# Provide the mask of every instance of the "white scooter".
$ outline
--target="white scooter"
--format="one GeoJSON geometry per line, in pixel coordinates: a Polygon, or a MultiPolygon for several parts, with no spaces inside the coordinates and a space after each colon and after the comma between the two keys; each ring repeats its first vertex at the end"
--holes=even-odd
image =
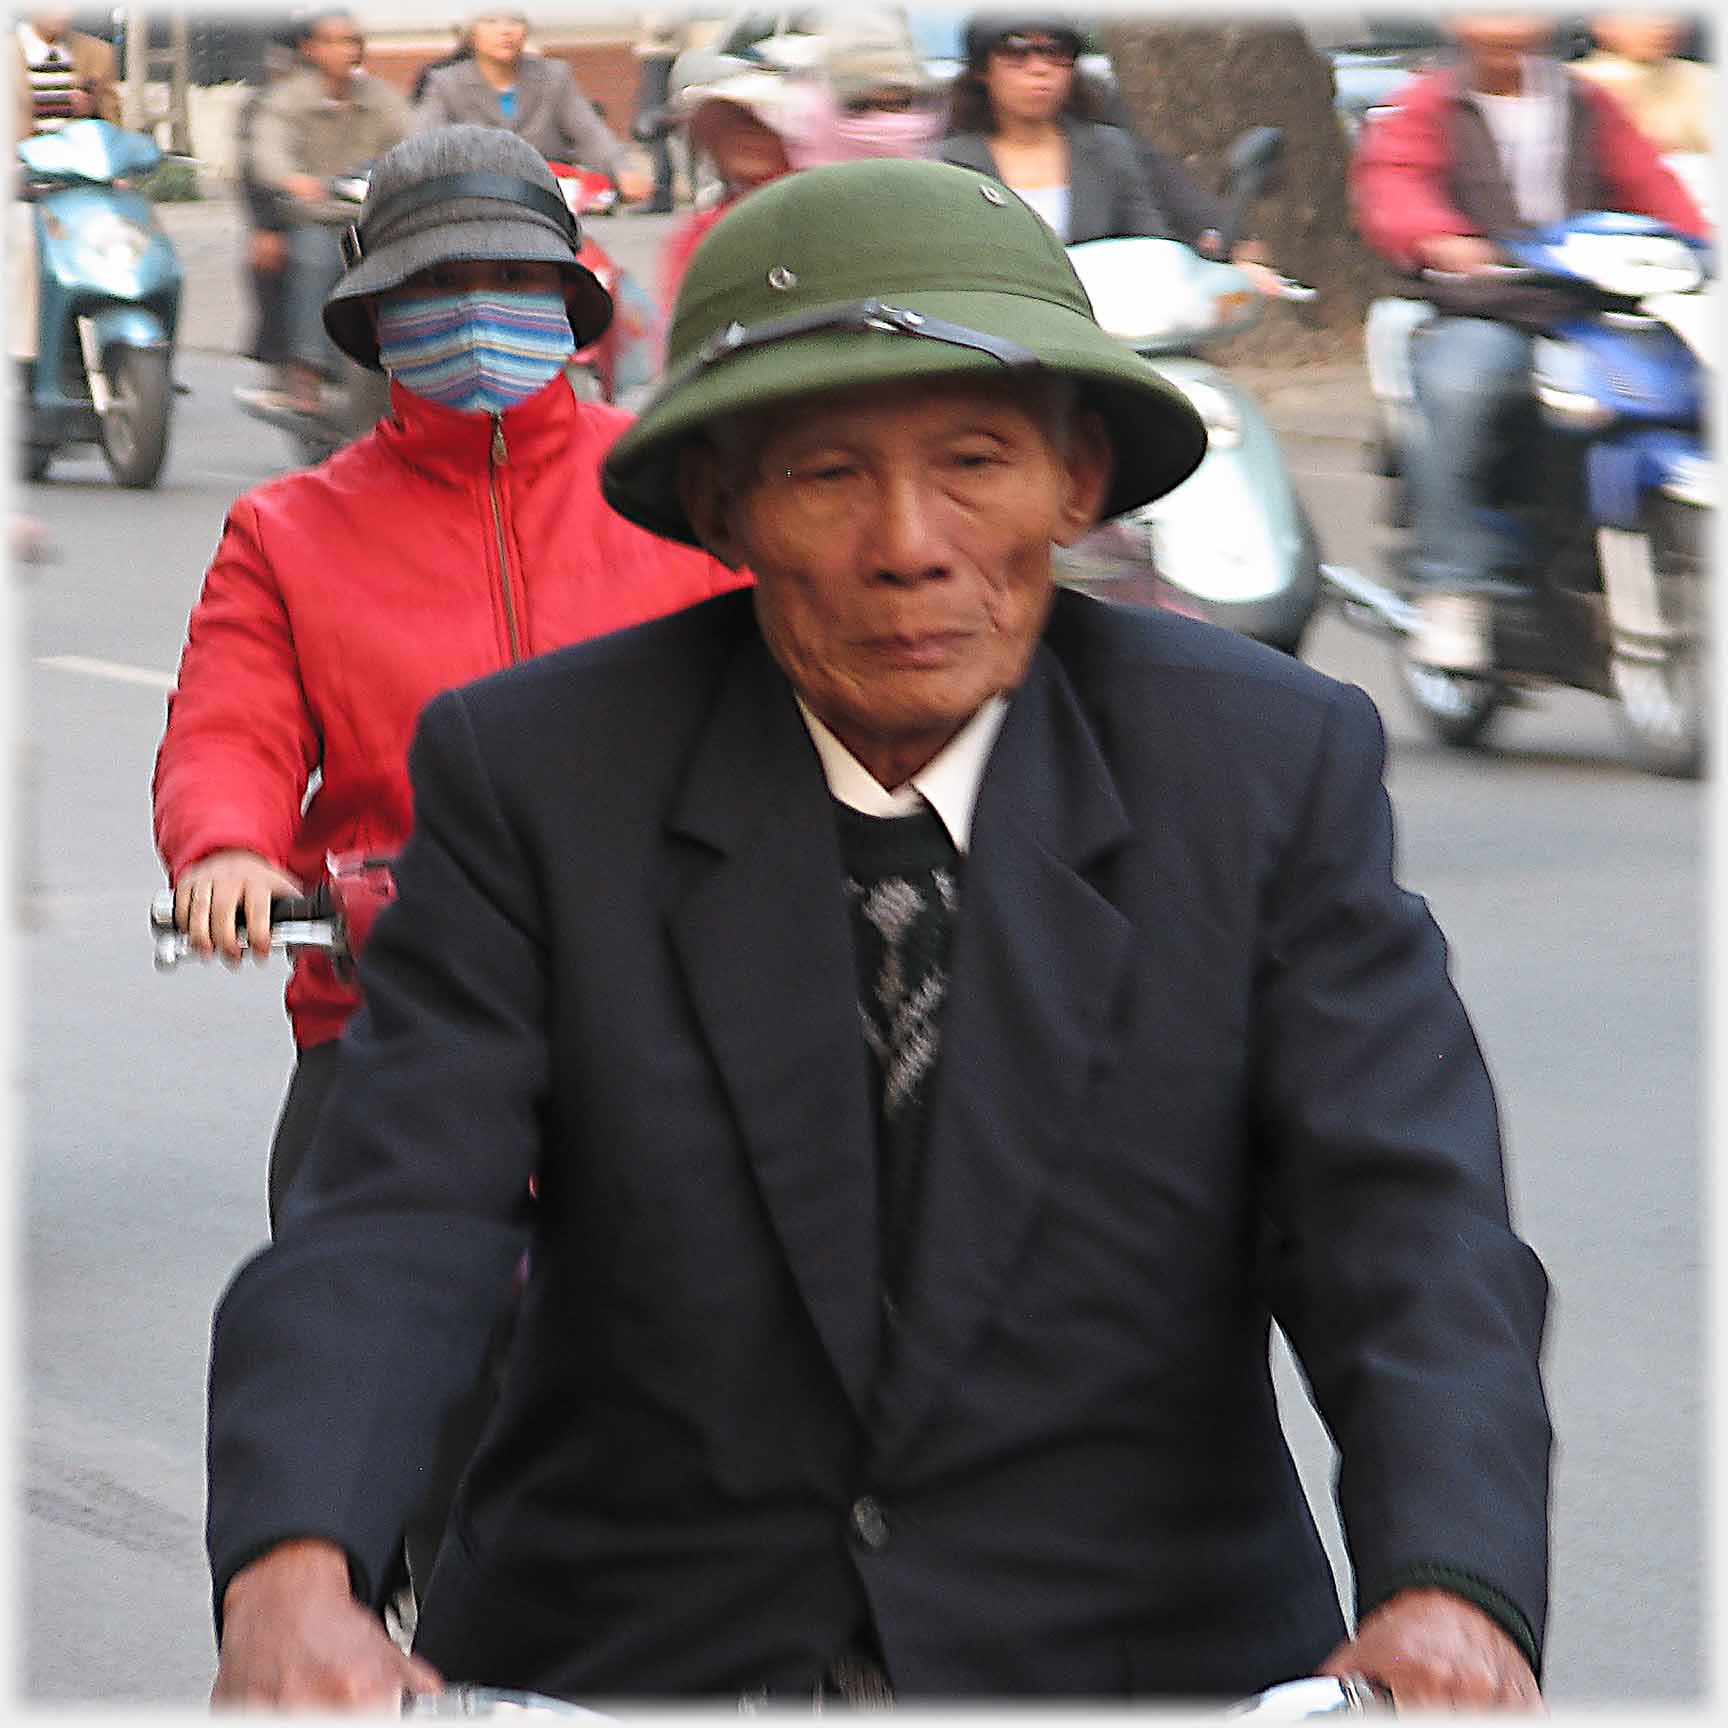
{"type": "MultiPolygon", "coordinates": [[[[1148,360],[1196,407],[1208,430],[1208,451],[1196,473],[1166,496],[1110,522],[1058,557],[1058,573],[1065,583],[1105,597],[1135,598],[1149,570],[1176,594],[1176,609],[1190,612],[1294,654],[1298,648],[1319,597],[1321,555],[1312,524],[1291,483],[1276,436],[1252,396],[1226,372],[1198,356],[1204,347],[1245,330],[1260,317],[1262,297],[1242,269],[1208,259],[1174,239],[1120,238],[1078,243],[1067,250],[1102,327],[1148,360]]],[[[1259,127],[1239,138],[1230,155],[1231,222],[1219,250],[1228,253],[1244,214],[1282,153],[1282,133],[1259,127]]],[[[1301,302],[1314,299],[1315,290],[1281,277],[1281,296],[1301,302]]]]}

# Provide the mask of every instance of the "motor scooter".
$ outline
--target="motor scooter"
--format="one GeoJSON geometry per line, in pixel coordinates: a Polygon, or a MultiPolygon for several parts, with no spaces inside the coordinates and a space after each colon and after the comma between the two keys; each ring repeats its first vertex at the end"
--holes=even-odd
{"type": "MultiPolygon", "coordinates": [[[[1709,723],[1709,553],[1718,485],[1701,426],[1717,336],[1707,248],[1647,217],[1594,211],[1498,246],[1509,262],[1496,273],[1509,282],[1559,291],[1569,305],[1533,342],[1533,397],[1525,424],[1507,436],[1491,500],[1517,526],[1527,550],[1527,580],[1467,594],[1422,593],[1409,577],[1407,542],[1393,554],[1398,579],[1389,587],[1343,567],[1324,566],[1324,581],[1350,621],[1394,639],[1404,693],[1435,735],[1455,748],[1479,745],[1500,713],[1548,685],[1581,689],[1612,699],[1632,756],[1648,772],[1690,779],[1702,774],[1709,723]]],[[[1366,344],[1395,526],[1409,523],[1403,454],[1425,431],[1410,378],[1409,355],[1436,313],[1423,301],[1392,298],[1371,307],[1366,344]]]]}
{"type": "MultiPolygon", "coordinates": [[[[1275,434],[1248,390],[1200,354],[1205,347],[1248,328],[1260,315],[1263,298],[1243,271],[1167,238],[1112,238],[1072,245],[1067,251],[1102,327],[1144,357],[1195,406],[1206,426],[1209,448],[1197,471],[1166,496],[1106,524],[1055,558],[1059,580],[1102,596],[1128,599],[1155,579],[1176,607],[1295,654],[1316,606],[1321,554],[1312,523],[1292,484],[1275,434]]],[[[1230,155],[1230,221],[1218,247],[1226,256],[1240,231],[1240,222],[1282,153],[1282,133],[1260,127],[1239,138],[1230,155]]],[[[1316,291],[1280,277],[1282,297],[1308,302],[1316,291]]]]}
{"type": "Polygon", "coordinates": [[[36,249],[38,293],[36,358],[19,366],[21,470],[27,480],[43,479],[57,451],[72,445],[97,443],[116,482],[139,489],[156,484],[166,458],[174,393],[172,365],[183,278],[180,262],[148,199],[134,184],[161,162],[161,152],[150,137],[95,119],[80,119],[18,143],[22,197],[29,203],[36,249]]]}

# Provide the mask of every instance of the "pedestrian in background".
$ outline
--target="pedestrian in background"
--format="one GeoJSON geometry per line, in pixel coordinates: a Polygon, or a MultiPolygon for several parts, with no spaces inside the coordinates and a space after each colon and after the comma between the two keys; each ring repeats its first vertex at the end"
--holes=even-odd
{"type": "Polygon", "coordinates": [[[121,106],[115,79],[115,55],[107,42],[71,28],[72,12],[64,8],[31,13],[17,23],[14,34],[16,57],[15,139],[20,140],[36,132],[57,129],[73,118],[97,118],[121,125],[121,106]]]}
{"type": "Polygon", "coordinates": [[[645,214],[668,214],[674,209],[674,171],[671,146],[671,129],[666,123],[672,65],[683,48],[685,32],[681,19],[667,12],[644,13],[633,52],[640,62],[640,75],[632,130],[647,148],[653,169],[653,187],[648,202],[638,207],[645,214]]]}
{"type": "Polygon", "coordinates": [[[294,46],[294,33],[290,29],[264,43],[260,82],[242,102],[236,121],[236,178],[241,201],[247,215],[246,278],[255,305],[252,333],[245,352],[247,357],[272,369],[272,386],[285,394],[288,388],[287,367],[290,358],[285,291],[291,221],[284,194],[258,178],[255,160],[255,135],[259,111],[269,90],[300,66],[294,46]]]}
{"type": "Polygon", "coordinates": [[[324,382],[339,375],[340,356],[323,329],[323,301],[343,272],[339,237],[354,216],[353,205],[331,195],[330,182],[381,157],[408,133],[412,112],[394,87],[362,70],[364,40],[350,11],[331,9],[305,15],[295,26],[296,50],[303,64],[272,87],[258,105],[251,167],[255,181],[277,197],[287,229],[287,251],[282,286],[287,388],[247,393],[256,406],[316,415],[321,409],[324,382]]]}
{"type": "Polygon", "coordinates": [[[1575,63],[1573,70],[1607,90],[1627,109],[1640,129],[1662,153],[1707,154],[1713,150],[1718,99],[1716,73],[1711,66],[1679,57],[1678,51],[1686,37],[1690,22],[1674,15],[1649,14],[1605,14],[1590,21],[1598,51],[1575,63]]]}
{"type": "Polygon", "coordinates": [[[651,189],[648,178],[630,165],[624,145],[611,133],[562,61],[526,50],[528,26],[525,14],[508,8],[488,8],[471,16],[467,25],[472,57],[430,74],[415,112],[414,127],[421,131],[455,123],[485,125],[505,129],[524,139],[547,159],[607,173],[628,202],[645,198],[651,189]]]}

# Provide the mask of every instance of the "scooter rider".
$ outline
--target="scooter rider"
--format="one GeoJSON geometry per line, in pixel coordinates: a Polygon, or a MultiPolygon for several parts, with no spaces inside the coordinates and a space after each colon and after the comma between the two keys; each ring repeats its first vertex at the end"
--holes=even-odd
{"type": "MultiPolygon", "coordinates": [[[[392,417],[324,463],[257,488],[234,504],[190,624],[153,781],[156,841],[174,887],[177,920],[197,952],[239,963],[247,945],[261,960],[269,951],[268,902],[322,878],[328,855],[394,853],[412,825],[406,753],[421,706],[438,691],[534,654],[668,612],[738,585],[739,578],[705,555],[655,539],[607,510],[599,496],[599,462],[629,416],[579,399],[562,369],[573,352],[603,332],[612,308],[597,280],[575,260],[580,235],[544,162],[530,145],[498,129],[458,125],[410,138],[378,162],[349,250],[350,264],[324,310],[329,336],[356,362],[390,372],[392,417]]],[[[270,1151],[268,1190],[271,1227],[336,1076],[337,1037],[358,999],[322,955],[301,955],[286,990],[298,1058],[270,1151]]],[[[485,1378],[444,1429],[440,1465],[408,1537],[408,1561],[419,1588],[442,1530],[445,1504],[492,1399],[485,1378]]]]}
{"type": "Polygon", "coordinates": [[[320,308],[343,269],[338,239],[354,212],[329,194],[329,180],[374,160],[408,134],[413,120],[406,102],[391,86],[361,69],[364,42],[352,14],[339,8],[311,12],[296,21],[295,44],[305,66],[273,86],[260,103],[254,130],[253,177],[278,194],[289,225],[283,295],[288,357],[286,392],[260,391],[243,397],[255,406],[315,414],[321,406],[321,382],[334,374],[338,358],[322,328],[320,308]]]}
{"type": "Polygon", "coordinates": [[[1465,15],[1451,20],[1461,63],[1416,78],[1362,134],[1351,176],[1356,220],[1369,243],[1410,274],[1410,294],[1433,302],[1441,316],[1423,328],[1410,354],[1416,400],[1432,435],[1415,442],[1406,456],[1415,517],[1413,576],[1429,602],[1417,657],[1455,657],[1459,628],[1486,629],[1479,602],[1463,626],[1451,598],[1489,595],[1523,580],[1527,555],[1509,518],[1488,508],[1501,428],[1516,404],[1528,398],[1532,334],[1566,305],[1546,290],[1497,281],[1501,257],[1492,237],[1552,222],[1581,210],[1607,208],[1647,214],[1695,235],[1705,226],[1694,202],[1616,100],[1598,86],[1572,77],[1550,51],[1556,21],[1536,15],[1465,15]]]}
{"type": "MultiPolygon", "coordinates": [[[[738,584],[715,560],[646,535],[603,507],[596,478],[602,454],[629,420],[620,410],[579,401],[561,371],[572,352],[602,333],[612,308],[596,279],[576,262],[577,231],[538,152],[501,130],[459,125],[410,138],[379,161],[357,226],[359,248],[324,310],[330,337],[357,362],[391,373],[392,417],[321,466],[268,482],[235,502],[192,617],[153,780],[156,841],[175,889],[177,918],[196,952],[233,961],[269,953],[268,901],[319,880],[327,853],[395,851],[411,827],[405,752],[421,705],[439,690],[539,652],[670,611],[738,584]],[[461,196],[455,176],[486,176],[484,196],[461,196]]],[[[271,1157],[272,1214],[330,1080],[335,1038],[357,1001],[321,956],[302,955],[286,993],[299,1059],[271,1157]]]]}

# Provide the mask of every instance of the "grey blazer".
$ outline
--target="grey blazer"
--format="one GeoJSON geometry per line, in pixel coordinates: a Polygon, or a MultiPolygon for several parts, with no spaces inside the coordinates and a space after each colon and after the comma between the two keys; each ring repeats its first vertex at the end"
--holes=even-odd
{"type": "Polygon", "coordinates": [[[570,162],[616,175],[624,164],[623,147],[601,120],[563,62],[534,54],[524,54],[518,64],[515,117],[507,121],[500,107],[497,93],[485,80],[472,59],[440,69],[430,75],[414,116],[416,132],[452,123],[479,124],[511,130],[550,159],[570,162]]]}
{"type": "MultiPolygon", "coordinates": [[[[1070,120],[1063,122],[1069,145],[1069,244],[1107,237],[1138,236],[1167,237],[1171,231],[1168,220],[1155,201],[1145,178],[1134,139],[1120,128],[1070,120]]],[[[945,138],[940,145],[941,159],[1001,178],[986,135],[966,132],[945,138]]]]}

